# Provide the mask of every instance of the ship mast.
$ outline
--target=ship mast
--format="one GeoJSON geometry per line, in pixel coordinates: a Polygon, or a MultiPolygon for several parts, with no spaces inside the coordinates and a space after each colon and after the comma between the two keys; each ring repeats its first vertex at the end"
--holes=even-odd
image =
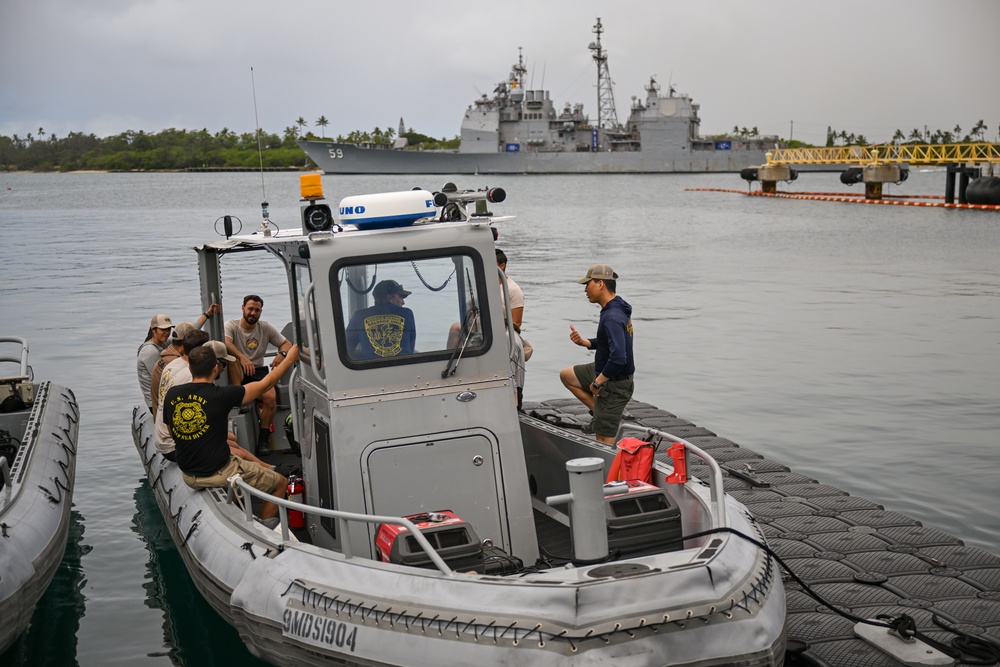
{"type": "Polygon", "coordinates": [[[603,29],[599,16],[596,24],[593,28],[593,32],[598,35],[596,42],[591,42],[588,48],[592,51],[592,56],[597,66],[598,112],[598,128],[616,128],[618,124],[616,109],[613,94],[613,86],[608,67],[608,55],[601,45],[601,36],[603,29]]]}

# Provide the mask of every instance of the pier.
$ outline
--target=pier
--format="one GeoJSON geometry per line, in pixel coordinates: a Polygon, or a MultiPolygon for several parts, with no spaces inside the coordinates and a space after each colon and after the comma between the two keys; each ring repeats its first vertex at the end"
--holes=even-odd
{"type": "Polygon", "coordinates": [[[991,176],[995,164],[1000,166],[1000,143],[968,143],[964,144],[916,144],[806,148],[778,148],[766,154],[767,163],[755,169],[743,170],[741,176],[747,181],[760,180],[762,195],[777,195],[777,182],[795,180],[795,165],[843,165],[845,169],[841,176],[842,183],[849,184],[861,182],[865,183],[865,201],[879,201],[883,199],[883,183],[900,183],[906,179],[909,168],[915,166],[946,166],[947,172],[944,205],[955,205],[956,179],[958,183],[958,205],[969,205],[966,195],[970,180],[982,177],[982,165],[988,165],[991,176]]]}
{"type": "MultiPolygon", "coordinates": [[[[971,665],[967,662],[901,662],[855,635],[855,623],[836,610],[869,620],[883,614],[896,619],[905,614],[913,619],[917,630],[948,646],[960,634],[1000,644],[1000,556],[964,544],[958,537],[922,525],[918,520],[794,471],[703,427],[651,405],[634,401],[628,404],[626,420],[655,428],[685,439],[710,453],[723,469],[725,491],[743,503],[761,525],[771,547],[797,576],[801,584],[785,576],[788,641],[797,664],[819,667],[900,667],[905,664],[971,665]],[[814,599],[813,593],[835,607],[836,611],[814,599]]],[[[578,428],[591,417],[577,399],[567,398],[524,404],[528,415],[565,428],[578,428]]],[[[672,465],[664,442],[656,452],[656,462],[672,465]]],[[[688,464],[688,474],[704,478],[708,467],[688,464]]]]}

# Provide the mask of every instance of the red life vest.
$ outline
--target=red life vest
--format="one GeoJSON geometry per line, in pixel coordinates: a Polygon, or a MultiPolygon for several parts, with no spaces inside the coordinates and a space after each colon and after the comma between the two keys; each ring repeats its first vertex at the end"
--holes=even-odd
{"type": "Polygon", "coordinates": [[[655,449],[652,444],[633,437],[621,439],[617,444],[618,450],[609,470],[606,482],[629,480],[637,480],[648,483],[652,482],[651,472],[654,460],[655,449]]]}

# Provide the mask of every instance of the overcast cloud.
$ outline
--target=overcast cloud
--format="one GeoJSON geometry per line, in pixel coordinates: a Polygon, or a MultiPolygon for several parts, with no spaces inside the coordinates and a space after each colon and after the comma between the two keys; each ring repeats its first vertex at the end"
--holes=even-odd
{"type": "Polygon", "coordinates": [[[736,124],[787,137],[794,121],[794,138],[823,144],[827,127],[862,134],[872,142],[889,140],[895,130],[971,128],[978,119],[987,123],[989,140],[996,141],[1000,115],[1000,0],[862,0],[816,1],[648,0],[644,2],[509,0],[486,2],[192,0],[0,0],[0,134],[91,132],[103,137],[134,129],[155,132],[165,128],[252,131],[255,125],[251,73],[253,67],[260,127],[278,135],[301,115],[313,125],[322,114],[330,120],[326,135],[398,126],[401,116],[408,127],[439,138],[456,136],[464,108],[507,76],[521,46],[533,87],[550,89],[554,103],[581,102],[592,119],[596,118],[595,68],[588,49],[596,16],[601,18],[620,120],[653,74],[700,102],[703,134],[726,132],[736,124]]]}

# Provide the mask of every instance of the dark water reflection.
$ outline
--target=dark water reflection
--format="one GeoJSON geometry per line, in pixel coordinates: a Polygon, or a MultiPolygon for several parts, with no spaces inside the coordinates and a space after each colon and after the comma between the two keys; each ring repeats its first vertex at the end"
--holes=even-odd
{"type": "Polygon", "coordinates": [[[145,603],[149,608],[160,610],[163,615],[163,650],[149,655],[167,655],[173,664],[186,666],[265,665],[249,653],[235,629],[219,616],[199,593],[187,571],[182,559],[173,543],[148,481],[144,478],[135,490],[135,512],[131,529],[147,546],[149,557],[144,587],[146,594],[145,603]]]}
{"type": "Polygon", "coordinates": [[[49,586],[39,601],[28,627],[15,643],[0,657],[0,663],[7,665],[81,665],[77,658],[77,635],[81,619],[86,613],[86,600],[83,591],[86,581],[82,560],[91,549],[84,541],[84,518],[75,510],[71,510],[66,552],[49,586]]]}

